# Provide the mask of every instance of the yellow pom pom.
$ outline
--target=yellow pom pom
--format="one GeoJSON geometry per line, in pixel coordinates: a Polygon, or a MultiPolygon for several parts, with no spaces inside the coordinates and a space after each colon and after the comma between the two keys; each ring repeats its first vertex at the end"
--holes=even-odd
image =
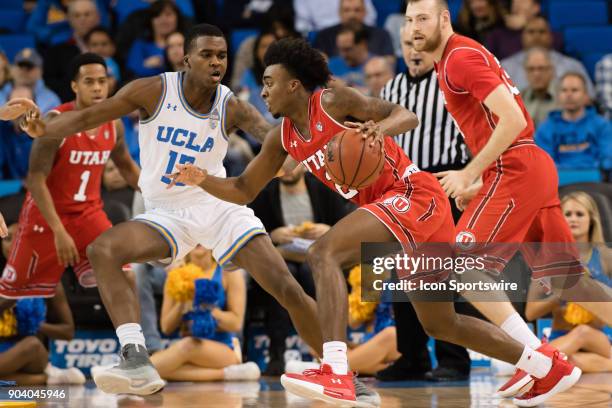
{"type": "Polygon", "coordinates": [[[166,282],[166,293],[174,300],[180,302],[185,302],[193,300],[195,288],[194,280],[205,276],[205,272],[199,267],[191,263],[189,263],[181,267],[171,270],[168,274],[166,282]]]}
{"type": "Polygon", "coordinates": [[[569,323],[574,324],[572,325],[586,324],[590,323],[595,317],[588,311],[579,305],[571,302],[567,304],[566,310],[564,315],[564,319],[569,323]]]}
{"type": "Polygon", "coordinates": [[[360,266],[356,266],[350,271],[348,279],[349,283],[352,288],[348,298],[349,308],[349,314],[351,321],[358,323],[364,323],[372,320],[377,304],[376,302],[361,302],[361,270],[360,266]]]}
{"type": "Polygon", "coordinates": [[[0,337],[12,337],[17,335],[17,321],[13,309],[9,309],[4,311],[0,317],[0,337]]]}

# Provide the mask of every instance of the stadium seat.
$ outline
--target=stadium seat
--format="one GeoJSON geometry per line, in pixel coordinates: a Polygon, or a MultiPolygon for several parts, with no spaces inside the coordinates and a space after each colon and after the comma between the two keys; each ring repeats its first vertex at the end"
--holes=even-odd
{"type": "Polygon", "coordinates": [[[4,29],[11,32],[19,32],[24,31],[26,19],[26,13],[22,10],[0,10],[0,29],[4,29]]]}
{"type": "Polygon", "coordinates": [[[377,27],[383,27],[385,22],[387,18],[390,14],[399,13],[403,13],[400,9],[402,2],[401,0],[373,0],[373,4],[376,10],[377,14],[377,27]]]}
{"type": "Polygon", "coordinates": [[[588,73],[592,80],[595,80],[595,67],[598,62],[606,55],[606,52],[597,52],[593,53],[589,53],[580,57],[581,60],[587,70],[588,73]]]}
{"type": "Polygon", "coordinates": [[[255,29],[237,29],[232,31],[230,43],[231,49],[230,51],[233,55],[237,52],[242,42],[249,37],[258,35],[259,31],[255,29]]]}
{"type": "MultiPolygon", "coordinates": [[[[24,0],[4,0],[0,1],[0,9],[3,10],[18,10],[23,11],[24,9],[24,0]]],[[[1,12],[4,13],[4,11],[1,12]]]]}
{"type": "Polygon", "coordinates": [[[602,181],[602,177],[601,172],[597,169],[558,169],[559,177],[559,186],[564,186],[570,184],[584,182],[594,182],[596,183],[602,181]]]}
{"type": "Polygon", "coordinates": [[[458,21],[457,20],[458,15],[462,5],[462,0],[449,0],[448,2],[450,14],[451,14],[451,20],[454,22],[458,21]]]}
{"type": "Polygon", "coordinates": [[[565,29],[563,33],[565,48],[566,52],[575,55],[585,55],[589,53],[595,53],[600,52],[605,53],[610,52],[610,48],[612,43],[612,26],[604,26],[600,27],[570,27],[565,29]]]}
{"type": "Polygon", "coordinates": [[[605,25],[608,21],[608,14],[607,5],[604,1],[596,0],[576,0],[572,2],[551,2],[549,6],[549,19],[552,29],[556,31],[569,26],[592,25],[605,25]]]}
{"type": "Polygon", "coordinates": [[[5,52],[8,58],[12,63],[15,55],[22,49],[27,47],[34,48],[35,46],[35,41],[33,36],[28,34],[8,34],[4,35],[0,35],[0,46],[5,52]]]}

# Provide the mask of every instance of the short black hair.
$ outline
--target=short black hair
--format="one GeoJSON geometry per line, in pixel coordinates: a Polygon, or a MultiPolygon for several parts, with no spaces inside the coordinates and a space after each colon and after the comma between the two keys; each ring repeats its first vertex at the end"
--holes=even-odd
{"type": "Polygon", "coordinates": [[[367,32],[364,27],[358,24],[350,23],[342,26],[339,30],[337,34],[338,35],[345,33],[353,33],[353,39],[354,44],[360,44],[369,40],[369,36],[367,32]]]}
{"type": "Polygon", "coordinates": [[[330,78],[331,74],[326,61],[322,53],[318,50],[310,46],[304,39],[298,38],[284,38],[271,44],[264,57],[264,65],[267,67],[271,65],[281,64],[292,75],[300,81],[307,90],[313,91],[318,87],[324,86],[330,78]]]}
{"type": "Polygon", "coordinates": [[[99,64],[103,66],[106,72],[107,70],[107,65],[103,57],[93,53],[84,53],[77,56],[72,59],[69,64],[69,68],[68,72],[72,81],[76,81],[78,79],[80,67],[84,65],[95,64],[99,64]]]}
{"type": "Polygon", "coordinates": [[[203,36],[220,37],[225,39],[225,36],[222,30],[218,27],[214,25],[204,23],[196,25],[189,30],[185,38],[184,45],[184,53],[188,54],[191,50],[195,41],[198,38],[203,36]]]}
{"type": "Polygon", "coordinates": [[[110,30],[103,26],[99,25],[90,30],[83,38],[85,44],[88,44],[92,35],[96,33],[105,33],[110,40],[114,45],[114,40],[113,35],[110,30]]]}

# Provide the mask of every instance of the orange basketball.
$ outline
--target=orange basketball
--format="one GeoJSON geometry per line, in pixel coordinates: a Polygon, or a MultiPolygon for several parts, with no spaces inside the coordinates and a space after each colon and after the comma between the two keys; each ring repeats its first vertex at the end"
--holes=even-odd
{"type": "Polygon", "coordinates": [[[373,143],[371,147],[372,138],[364,139],[363,134],[358,132],[354,129],[348,129],[340,132],[331,138],[328,143],[325,155],[325,162],[326,170],[333,182],[341,186],[353,189],[362,189],[374,183],[382,171],[384,164],[384,150],[380,143],[373,143]]]}

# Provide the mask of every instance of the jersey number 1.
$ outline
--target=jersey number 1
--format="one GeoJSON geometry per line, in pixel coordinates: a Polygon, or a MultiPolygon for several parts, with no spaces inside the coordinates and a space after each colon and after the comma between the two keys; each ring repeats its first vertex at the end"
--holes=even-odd
{"type": "Polygon", "coordinates": [[[82,202],[86,201],[86,194],[85,194],[87,186],[90,176],[91,173],[88,169],[81,174],[80,180],[81,178],[81,183],[79,187],[78,191],[73,197],[74,201],[82,202]]]}
{"type": "MultiPolygon", "coordinates": [[[[171,150],[169,153],[169,161],[166,170],[166,174],[172,174],[177,161],[178,153],[171,150]]],[[[182,164],[195,163],[195,157],[183,154],[181,154],[177,164],[182,164]]],[[[166,184],[170,184],[172,180],[165,176],[161,176],[161,181],[166,184]]],[[[186,184],[180,183],[176,183],[176,186],[183,186],[186,184]]]]}

